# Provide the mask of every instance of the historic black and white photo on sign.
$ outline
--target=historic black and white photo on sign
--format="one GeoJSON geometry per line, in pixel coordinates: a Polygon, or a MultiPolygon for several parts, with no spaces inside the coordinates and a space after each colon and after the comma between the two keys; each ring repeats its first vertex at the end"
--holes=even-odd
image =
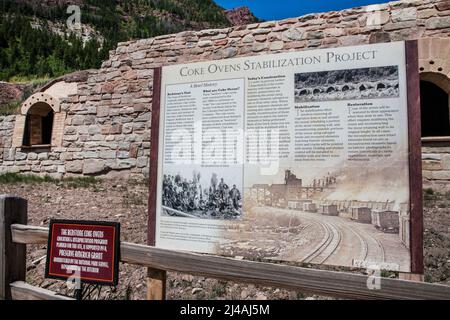
{"type": "Polygon", "coordinates": [[[190,177],[179,173],[173,174],[164,174],[163,181],[162,203],[164,215],[175,217],[185,217],[207,219],[235,220],[240,218],[242,214],[242,186],[235,181],[231,177],[224,174],[220,175],[215,172],[204,173],[205,177],[198,170],[193,170],[190,177]]]}
{"type": "Polygon", "coordinates": [[[298,103],[317,101],[349,100],[362,99],[385,98],[399,97],[399,75],[397,66],[386,66],[384,67],[377,67],[339,70],[304,73],[299,73],[295,74],[295,102],[298,103]]]}

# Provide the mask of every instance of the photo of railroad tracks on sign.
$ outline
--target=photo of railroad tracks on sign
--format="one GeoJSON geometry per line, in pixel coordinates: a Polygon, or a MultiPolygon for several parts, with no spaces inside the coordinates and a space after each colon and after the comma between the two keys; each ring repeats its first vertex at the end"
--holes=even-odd
{"type": "Polygon", "coordinates": [[[410,261],[409,250],[409,224],[408,189],[402,186],[408,173],[396,167],[379,167],[373,162],[373,167],[357,169],[343,166],[327,168],[284,168],[284,175],[270,182],[262,176],[259,183],[253,183],[247,186],[244,201],[244,209],[245,215],[239,227],[234,229],[230,228],[224,236],[226,240],[220,246],[221,254],[232,256],[242,256],[250,258],[355,267],[366,267],[372,263],[384,268],[398,270],[405,270],[409,268],[410,261]],[[386,179],[388,176],[399,180],[386,179]]]}
{"type": "Polygon", "coordinates": [[[346,100],[357,99],[368,99],[390,97],[398,97],[399,93],[398,66],[385,66],[383,67],[378,67],[354,69],[338,70],[317,72],[305,73],[299,73],[295,75],[295,102],[299,103],[303,102],[314,101],[346,100]]]}

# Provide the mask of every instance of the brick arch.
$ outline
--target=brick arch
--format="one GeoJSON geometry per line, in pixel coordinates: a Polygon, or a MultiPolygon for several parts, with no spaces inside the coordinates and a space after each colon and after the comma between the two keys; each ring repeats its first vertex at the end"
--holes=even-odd
{"type": "Polygon", "coordinates": [[[450,38],[426,38],[418,40],[419,50],[419,71],[420,71],[422,80],[430,81],[437,85],[447,92],[450,93],[450,58],[449,54],[450,50],[450,38]]]}
{"type": "Polygon", "coordinates": [[[66,112],[61,112],[61,107],[58,99],[51,96],[51,95],[41,92],[33,94],[21,105],[20,115],[17,114],[14,128],[12,146],[18,148],[22,146],[25,129],[26,118],[31,108],[38,109],[48,105],[54,112],[53,125],[51,139],[51,147],[61,147],[62,143],[64,124],[66,116],[66,112]]]}
{"type": "Polygon", "coordinates": [[[423,72],[421,73],[420,74],[420,80],[431,82],[436,85],[449,94],[450,94],[450,78],[445,75],[441,73],[435,72],[423,72]]]}
{"type": "Polygon", "coordinates": [[[45,93],[40,92],[35,94],[34,94],[27,99],[22,105],[21,110],[21,115],[27,115],[30,109],[30,108],[39,103],[40,104],[44,103],[48,105],[52,109],[54,113],[59,113],[61,110],[59,101],[51,96],[45,93]]]}

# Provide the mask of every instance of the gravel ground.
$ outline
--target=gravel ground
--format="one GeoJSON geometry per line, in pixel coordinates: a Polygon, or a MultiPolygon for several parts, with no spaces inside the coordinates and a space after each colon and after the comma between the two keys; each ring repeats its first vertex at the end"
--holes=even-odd
{"type": "MultiPolygon", "coordinates": [[[[50,218],[57,218],[91,220],[109,220],[121,222],[121,240],[136,243],[146,243],[146,232],[148,187],[142,182],[101,181],[94,185],[87,187],[73,187],[63,186],[53,183],[25,184],[0,184],[0,194],[15,194],[28,200],[29,225],[48,226],[50,218]]],[[[258,286],[240,284],[176,273],[168,273],[167,290],[167,299],[326,299],[326,297],[309,296],[298,292],[258,286]]],[[[438,194],[427,191],[426,195],[425,222],[425,253],[426,281],[450,284],[450,214],[447,208],[450,201],[450,194],[438,194]]],[[[120,285],[116,288],[106,287],[102,289],[100,299],[145,299],[146,290],[145,275],[145,268],[124,264],[120,265],[120,285]]],[[[44,278],[45,259],[41,259],[46,253],[46,245],[28,245],[27,266],[27,282],[65,294],[71,294],[61,282],[44,278]]]]}

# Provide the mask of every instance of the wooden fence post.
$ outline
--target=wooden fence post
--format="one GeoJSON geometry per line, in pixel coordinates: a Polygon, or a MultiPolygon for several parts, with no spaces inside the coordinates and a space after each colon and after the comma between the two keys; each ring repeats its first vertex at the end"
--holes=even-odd
{"type": "Polygon", "coordinates": [[[26,277],[26,245],[22,244],[16,244],[12,242],[11,227],[12,224],[27,224],[27,201],[21,198],[8,195],[0,195],[0,300],[8,300],[12,299],[11,293],[10,284],[16,281],[25,281],[26,277]]]}
{"type": "Polygon", "coordinates": [[[167,275],[166,271],[148,268],[147,281],[147,300],[166,300],[166,275],[167,275]]]}

